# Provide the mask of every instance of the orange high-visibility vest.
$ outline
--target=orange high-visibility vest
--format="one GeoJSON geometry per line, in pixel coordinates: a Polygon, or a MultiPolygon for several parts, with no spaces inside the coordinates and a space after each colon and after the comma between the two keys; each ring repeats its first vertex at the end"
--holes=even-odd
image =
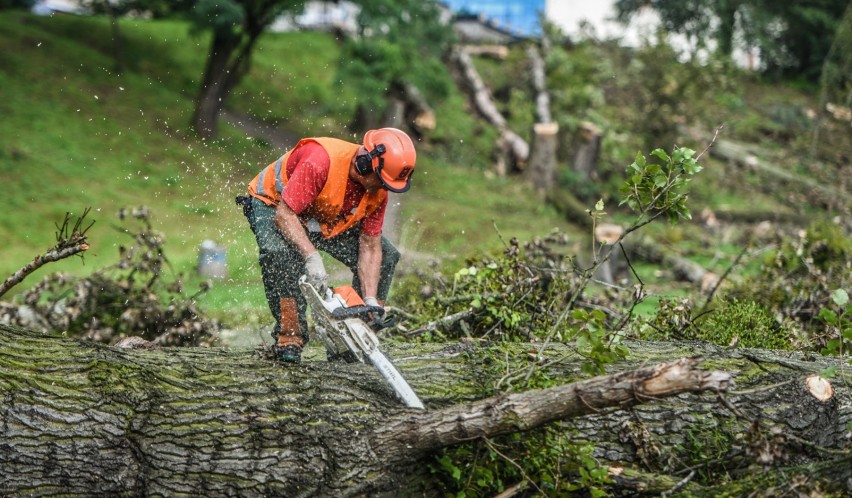
{"type": "Polygon", "coordinates": [[[330,166],[327,181],[316,198],[299,217],[305,223],[313,217],[319,224],[323,237],[331,238],[350,228],[378,209],[386,199],[387,193],[383,188],[371,193],[365,193],[358,205],[351,213],[341,213],[352,159],[359,149],[360,145],[333,138],[318,137],[302,139],[295,147],[280,158],[263,169],[248,185],[249,194],[270,206],[277,206],[281,201],[281,195],[287,183],[287,161],[293,151],[307,143],[314,142],[323,147],[330,159],[330,166]]]}

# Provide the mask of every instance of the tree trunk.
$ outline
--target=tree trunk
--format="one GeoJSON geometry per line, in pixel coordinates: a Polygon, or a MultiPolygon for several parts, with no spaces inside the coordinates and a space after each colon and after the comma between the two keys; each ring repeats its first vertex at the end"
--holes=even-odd
{"type": "Polygon", "coordinates": [[[550,109],[550,100],[546,85],[546,80],[545,63],[535,45],[530,45],[527,50],[527,55],[530,61],[533,87],[536,97],[535,104],[537,123],[550,123],[553,121],[550,109]]]}
{"type": "Polygon", "coordinates": [[[436,118],[433,110],[417,87],[410,83],[406,82],[399,83],[399,96],[404,103],[404,109],[403,114],[407,125],[421,134],[434,130],[436,125],[436,118]]]}
{"type": "Polygon", "coordinates": [[[209,139],[218,136],[218,117],[230,92],[242,79],[248,71],[250,64],[253,47],[265,26],[258,25],[254,22],[247,22],[248,26],[245,33],[236,38],[232,35],[224,35],[214,32],[201,89],[192,120],[195,131],[203,138],[209,139]]]}
{"type": "Polygon", "coordinates": [[[598,127],[589,122],[583,122],[580,128],[580,139],[573,165],[574,170],[582,174],[588,179],[593,180],[597,178],[597,174],[596,170],[599,157],[602,138],[602,132],[598,127]]]}
{"type": "Polygon", "coordinates": [[[533,132],[534,138],[527,176],[534,188],[540,195],[544,195],[553,188],[557,161],[558,139],[559,125],[553,121],[550,109],[550,100],[546,85],[545,64],[536,46],[530,45],[527,50],[527,54],[530,59],[533,87],[536,97],[536,112],[537,122],[534,126],[533,132]]]}
{"type": "Polygon", "coordinates": [[[236,48],[228,39],[214,33],[201,88],[192,120],[195,131],[203,138],[214,138],[218,132],[218,118],[226,93],[227,86],[226,81],[229,76],[228,68],[231,57],[236,48]]]}
{"type": "Polygon", "coordinates": [[[534,125],[534,142],[532,152],[526,174],[528,179],[534,188],[541,196],[553,189],[557,159],[556,155],[558,146],[558,124],[554,122],[538,123],[534,125]]]}
{"type": "Polygon", "coordinates": [[[397,366],[427,406],[427,411],[412,411],[401,405],[371,366],[325,362],[322,348],[309,348],[300,365],[277,365],[254,351],[188,348],[143,351],[114,348],[0,326],[0,494],[150,494],[322,496],[384,496],[441,495],[430,483],[429,466],[434,450],[473,439],[526,430],[558,419],[579,429],[578,439],[593,442],[599,462],[647,469],[649,473],[674,470],[669,465],[688,445],[687,436],[723,430],[733,448],[746,448],[751,440],[732,437],[749,434],[756,418],[779,429],[791,458],[766,463],[820,464],[850,448],[845,426],[852,418],[848,374],[842,359],[722,349],[702,344],[631,343],[632,358],[610,368],[618,374],[577,381],[579,356],[566,346],[554,345],[541,354],[564,360],[535,363],[557,386],[546,389],[495,394],[494,385],[507,385],[507,371],[531,366],[526,356],[533,344],[491,346],[387,344],[397,366]],[[818,388],[822,401],[804,387],[808,373],[834,366],[841,372],[833,388],[818,388]],[[695,358],[649,366],[659,361],[703,355],[727,373],[699,370],[695,358]],[[713,392],[725,392],[732,374],[742,384],[720,404],[713,392]]]}

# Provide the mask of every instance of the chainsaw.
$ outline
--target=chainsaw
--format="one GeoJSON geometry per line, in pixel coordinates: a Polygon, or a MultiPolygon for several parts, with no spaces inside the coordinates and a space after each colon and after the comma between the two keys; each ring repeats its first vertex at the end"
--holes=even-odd
{"type": "Polygon", "coordinates": [[[380,350],[378,338],[367,321],[384,314],[384,307],[366,305],[351,285],[326,290],[324,297],[302,276],[299,281],[300,290],[305,297],[310,308],[316,332],[325,345],[330,360],[341,359],[350,363],[359,362],[373,365],[391,386],[399,397],[408,407],[426,409],[421,401],[391,362],[380,350]]]}

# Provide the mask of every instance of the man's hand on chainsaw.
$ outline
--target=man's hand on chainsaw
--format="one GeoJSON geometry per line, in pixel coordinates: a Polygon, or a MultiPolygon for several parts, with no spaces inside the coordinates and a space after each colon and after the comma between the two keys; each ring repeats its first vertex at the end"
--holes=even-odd
{"type": "Polygon", "coordinates": [[[381,310],[370,314],[372,328],[377,331],[394,325],[394,321],[392,317],[388,317],[382,305],[381,306],[375,297],[366,297],[364,300],[365,305],[378,308],[381,310]]]}
{"type": "Polygon", "coordinates": [[[380,307],[380,305],[375,297],[367,297],[365,298],[364,299],[364,303],[369,306],[380,307]]]}
{"type": "Polygon", "coordinates": [[[307,282],[313,286],[319,294],[320,296],[324,296],[327,288],[328,276],[323,264],[322,259],[318,251],[316,251],[307,256],[305,262],[305,266],[307,282]]]}

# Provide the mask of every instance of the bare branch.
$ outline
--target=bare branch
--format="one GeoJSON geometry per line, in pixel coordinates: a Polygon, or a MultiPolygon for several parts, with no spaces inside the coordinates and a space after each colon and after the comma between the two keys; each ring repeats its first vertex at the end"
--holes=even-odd
{"type": "Polygon", "coordinates": [[[82,215],[78,217],[71,229],[71,213],[66,212],[62,225],[56,225],[57,230],[56,235],[57,244],[45,253],[34,258],[32,262],[17,271],[0,285],[0,296],[22,281],[29,275],[48,263],[55,262],[85,252],[89,247],[86,238],[86,232],[93,226],[94,221],[85,228],[81,230],[84,219],[92,208],[86,208],[82,215]]]}

